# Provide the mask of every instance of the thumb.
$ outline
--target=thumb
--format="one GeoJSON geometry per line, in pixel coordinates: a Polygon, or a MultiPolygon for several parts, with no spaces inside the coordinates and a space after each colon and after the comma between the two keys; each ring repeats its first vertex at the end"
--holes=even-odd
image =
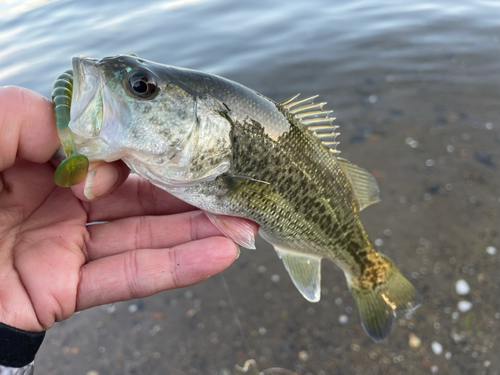
{"type": "Polygon", "coordinates": [[[130,172],[129,168],[120,160],[110,163],[102,161],[94,162],[90,163],[89,171],[85,179],[80,183],[71,188],[76,197],[83,201],[91,202],[101,198],[111,193],[122,184],[127,178],[130,172]]]}

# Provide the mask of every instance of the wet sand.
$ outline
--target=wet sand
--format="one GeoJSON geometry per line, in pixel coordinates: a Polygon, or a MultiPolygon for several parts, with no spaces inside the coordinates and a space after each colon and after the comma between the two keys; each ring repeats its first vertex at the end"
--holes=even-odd
{"type": "Polygon", "coordinates": [[[444,87],[434,94],[424,90],[414,94],[418,100],[412,105],[402,102],[400,92],[383,89],[389,83],[385,80],[378,86],[381,92],[376,99],[360,95],[360,101],[367,100],[351,117],[341,117],[341,155],[366,168],[377,177],[382,201],[361,213],[363,224],[381,252],[390,256],[423,295],[423,305],[411,316],[399,315],[395,322],[392,334],[380,344],[372,343],[361,327],[354,302],[347,288],[343,274],[333,263],[322,261],[322,300],[316,304],[307,303],[297,292],[272,248],[263,241],[258,241],[258,251],[244,250],[240,258],[227,270],[201,284],[186,289],[166,292],[149,298],[92,309],[56,325],[48,334],[38,358],[39,372],[49,374],[66,374],[76,368],[83,374],[240,374],[234,367],[253,357],[262,369],[278,366],[304,374],[499,374],[500,360],[496,354],[500,343],[499,265],[500,261],[499,231],[500,177],[498,173],[500,136],[499,123],[490,123],[498,110],[485,104],[479,114],[466,107],[451,106],[441,95],[450,88],[444,87]],[[456,294],[455,283],[465,279],[471,292],[463,296],[456,294]],[[469,311],[461,312],[456,305],[461,301],[469,301],[473,305],[469,311]]]}

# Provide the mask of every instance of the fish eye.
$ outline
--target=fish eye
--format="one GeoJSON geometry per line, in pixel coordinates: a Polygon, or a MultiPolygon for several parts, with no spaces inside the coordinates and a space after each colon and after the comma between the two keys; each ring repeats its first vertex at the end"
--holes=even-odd
{"type": "Polygon", "coordinates": [[[154,75],[150,72],[146,70],[138,70],[129,75],[128,80],[128,86],[131,93],[140,98],[147,99],[151,99],[156,96],[159,90],[154,75]]]}

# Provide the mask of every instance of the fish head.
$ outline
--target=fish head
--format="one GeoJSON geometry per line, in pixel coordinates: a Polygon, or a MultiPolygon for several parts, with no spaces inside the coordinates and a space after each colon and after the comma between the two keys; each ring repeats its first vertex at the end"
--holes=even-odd
{"type": "Polygon", "coordinates": [[[224,106],[203,91],[203,81],[189,76],[189,72],[183,73],[177,68],[144,60],[132,55],[119,55],[99,60],[80,56],[74,57],[72,61],[74,77],[70,127],[73,133],[77,150],[92,160],[104,160],[108,162],[121,159],[134,171],[158,185],[169,187],[185,187],[214,179],[229,168],[232,154],[232,126],[224,106]]]}

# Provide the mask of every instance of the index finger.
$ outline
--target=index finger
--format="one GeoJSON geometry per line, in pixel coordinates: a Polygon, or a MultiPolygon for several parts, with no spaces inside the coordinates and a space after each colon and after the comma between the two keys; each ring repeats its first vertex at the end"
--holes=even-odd
{"type": "Polygon", "coordinates": [[[126,181],[111,194],[99,200],[90,203],[82,202],[83,206],[87,212],[89,222],[102,221],[109,221],[123,218],[148,215],[167,215],[196,210],[196,208],[170,194],[166,191],[159,188],[135,174],[131,174],[126,181]]]}
{"type": "Polygon", "coordinates": [[[30,90],[14,86],[0,87],[0,171],[7,169],[13,165],[16,157],[30,161],[40,163],[48,161],[60,146],[53,115],[52,105],[50,100],[30,90]]]}

